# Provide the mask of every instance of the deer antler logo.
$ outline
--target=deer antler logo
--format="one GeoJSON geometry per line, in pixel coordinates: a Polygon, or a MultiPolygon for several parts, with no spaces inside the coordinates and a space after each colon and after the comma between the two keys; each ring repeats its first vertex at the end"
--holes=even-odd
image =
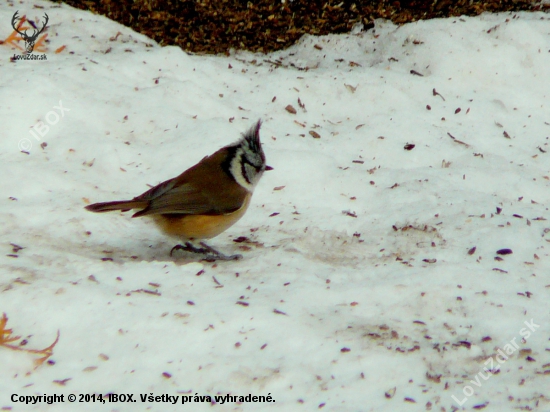
{"type": "Polygon", "coordinates": [[[34,28],[34,32],[32,35],[28,35],[26,30],[23,32],[19,31],[18,28],[21,24],[21,20],[18,16],[18,11],[16,11],[13,16],[12,21],[12,26],[16,32],[20,34],[26,44],[26,53],[32,53],[34,48],[35,42],[39,35],[43,32],[47,25],[49,18],[47,14],[45,13],[44,23],[41,29],[36,28],[34,24],[32,24],[34,28]],[[17,25],[15,24],[19,18],[19,22],[17,25]]]}

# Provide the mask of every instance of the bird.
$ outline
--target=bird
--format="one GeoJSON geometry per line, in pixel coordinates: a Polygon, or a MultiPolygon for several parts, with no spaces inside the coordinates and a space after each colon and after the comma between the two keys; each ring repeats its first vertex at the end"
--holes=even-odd
{"type": "Polygon", "coordinates": [[[245,213],[249,205],[254,189],[265,171],[274,169],[266,164],[266,159],[260,141],[260,128],[262,123],[260,119],[234,143],[223,147],[177,176],[163,182],[130,200],[125,200],[95,203],[84,207],[89,211],[99,213],[119,210],[123,212],[134,209],[138,209],[133,218],[145,216],[150,217],[163,233],[181,240],[184,244],[178,244],[171,249],[170,256],[178,249],[203,255],[203,260],[209,261],[222,260],[236,260],[243,257],[239,254],[227,256],[207,244],[203,240],[215,237],[237,222],[245,213]],[[203,247],[195,246],[196,241],[203,247]]]}

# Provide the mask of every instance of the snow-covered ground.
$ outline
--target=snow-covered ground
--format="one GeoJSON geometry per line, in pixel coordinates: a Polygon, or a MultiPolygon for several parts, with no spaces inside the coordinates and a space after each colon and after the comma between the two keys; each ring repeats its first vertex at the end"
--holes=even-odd
{"type": "Polygon", "coordinates": [[[7,328],[26,340],[25,349],[44,349],[60,335],[50,360],[35,369],[36,354],[0,346],[0,410],[110,411],[251,410],[410,411],[485,408],[489,410],[549,410],[550,339],[550,74],[550,14],[502,14],[424,21],[399,27],[382,20],[369,32],[306,38],[290,49],[263,56],[237,52],[228,57],[189,55],[175,47],[160,47],[149,39],[103,17],[48,2],[0,4],[0,38],[9,37],[13,12],[35,19],[49,13],[47,61],[9,61],[16,51],[10,44],[0,45],[0,115],[1,231],[0,312],[8,316],[7,328]],[[243,253],[242,261],[207,263],[187,255],[168,256],[175,242],[159,233],[151,222],[119,213],[96,215],[83,210],[91,202],[130,198],[177,174],[219,148],[234,141],[259,118],[263,118],[262,138],[268,164],[275,168],[261,179],[248,212],[237,224],[209,243],[227,253],[243,253]],[[196,403],[199,395],[271,396],[276,402],[196,403]],[[133,394],[135,403],[78,403],[81,394],[133,394]],[[64,395],[64,403],[26,405],[11,399],[39,394],[64,395]],[[177,404],[141,401],[140,395],[178,395],[177,404]],[[77,405],[67,401],[69,394],[77,394],[77,405]],[[504,248],[514,253],[497,255],[504,248]]]}

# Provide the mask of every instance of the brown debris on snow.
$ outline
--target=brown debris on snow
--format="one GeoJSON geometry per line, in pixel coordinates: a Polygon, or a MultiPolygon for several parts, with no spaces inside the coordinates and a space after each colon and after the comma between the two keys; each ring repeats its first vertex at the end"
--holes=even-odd
{"type": "Polygon", "coordinates": [[[390,19],[397,25],[424,19],[466,15],[473,16],[487,12],[532,10],[544,10],[550,6],[527,0],[484,0],[435,2],[431,0],[404,1],[380,0],[311,1],[307,0],[280,1],[262,0],[251,2],[236,0],[207,0],[198,2],[193,0],[104,0],[97,2],[82,0],[63,0],[69,5],[103,15],[153,39],[162,45],[176,45],[187,51],[198,53],[226,53],[231,49],[242,49],[257,52],[267,52],[286,48],[292,45],[304,34],[321,35],[333,33],[349,33],[355,24],[362,23],[366,29],[372,28],[374,20],[378,18],[390,19]]]}

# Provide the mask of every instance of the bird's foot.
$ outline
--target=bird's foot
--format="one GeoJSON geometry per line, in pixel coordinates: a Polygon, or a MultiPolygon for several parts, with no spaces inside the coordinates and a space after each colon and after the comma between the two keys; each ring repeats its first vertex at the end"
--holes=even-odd
{"type": "Polygon", "coordinates": [[[178,250],[182,250],[194,253],[201,254],[205,254],[209,252],[206,249],[198,248],[189,242],[186,242],[185,245],[179,244],[175,245],[171,250],[170,252],[170,256],[172,256],[174,251],[178,250]]]}
{"type": "Polygon", "coordinates": [[[222,260],[226,261],[233,260],[237,260],[242,258],[242,255],[238,254],[232,255],[226,255],[209,246],[205,242],[200,242],[201,248],[194,246],[191,242],[186,242],[185,245],[178,244],[173,247],[170,252],[170,257],[175,250],[182,250],[198,254],[204,255],[203,259],[209,262],[213,262],[217,260],[222,260]]]}
{"type": "Polygon", "coordinates": [[[222,253],[203,242],[199,242],[201,243],[199,244],[205,248],[200,250],[205,250],[209,253],[205,259],[205,260],[209,261],[222,260],[228,261],[229,260],[238,260],[242,258],[242,255],[238,254],[230,255],[226,255],[222,253]]]}

